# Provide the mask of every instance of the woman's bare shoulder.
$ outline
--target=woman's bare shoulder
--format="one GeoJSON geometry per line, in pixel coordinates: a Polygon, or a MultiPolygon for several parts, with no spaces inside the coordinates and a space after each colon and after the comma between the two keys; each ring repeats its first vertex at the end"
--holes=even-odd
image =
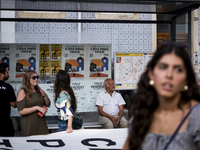
{"type": "Polygon", "coordinates": [[[25,92],[24,89],[20,89],[17,96],[17,101],[19,101],[23,100],[25,96],[25,92]]]}
{"type": "Polygon", "coordinates": [[[191,105],[192,107],[198,104],[200,104],[200,102],[196,100],[192,99],[191,101],[191,105]]]}

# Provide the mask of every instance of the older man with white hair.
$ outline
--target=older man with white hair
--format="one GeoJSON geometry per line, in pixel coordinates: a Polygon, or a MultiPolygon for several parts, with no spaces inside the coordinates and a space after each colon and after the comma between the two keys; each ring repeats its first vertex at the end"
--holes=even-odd
{"type": "Polygon", "coordinates": [[[100,93],[97,98],[96,105],[98,108],[98,112],[100,116],[99,118],[99,122],[104,128],[109,129],[116,128],[114,127],[127,128],[128,126],[128,121],[123,116],[124,110],[123,106],[125,105],[125,102],[123,98],[120,94],[115,91],[115,84],[113,80],[109,78],[105,80],[104,83],[105,90],[100,93]]]}

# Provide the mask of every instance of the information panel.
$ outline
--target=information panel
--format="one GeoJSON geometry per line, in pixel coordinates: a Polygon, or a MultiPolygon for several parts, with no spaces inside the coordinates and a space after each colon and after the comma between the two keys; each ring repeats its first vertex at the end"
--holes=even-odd
{"type": "Polygon", "coordinates": [[[114,73],[115,89],[118,90],[128,90],[135,89],[137,88],[137,84],[141,75],[146,68],[147,64],[154,54],[152,53],[115,53],[114,57],[114,73]]]}

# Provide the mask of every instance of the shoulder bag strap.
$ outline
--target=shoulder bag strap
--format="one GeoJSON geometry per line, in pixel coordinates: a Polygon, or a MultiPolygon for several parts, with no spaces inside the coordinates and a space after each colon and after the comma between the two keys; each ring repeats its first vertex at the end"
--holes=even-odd
{"type": "Polygon", "coordinates": [[[191,112],[195,107],[195,106],[199,105],[198,104],[194,106],[193,106],[182,120],[181,122],[173,134],[168,142],[163,149],[163,150],[167,150],[168,147],[172,141],[175,137],[179,130],[182,125],[190,114],[191,112]]]}

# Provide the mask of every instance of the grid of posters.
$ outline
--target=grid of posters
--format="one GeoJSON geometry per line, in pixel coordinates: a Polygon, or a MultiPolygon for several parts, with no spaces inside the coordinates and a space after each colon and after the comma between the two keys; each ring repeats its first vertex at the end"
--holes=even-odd
{"type": "MultiPolygon", "coordinates": [[[[9,75],[10,73],[9,83],[11,83],[17,95],[21,85],[20,83],[26,70],[34,70],[41,76],[39,80],[40,85],[50,97],[52,104],[49,109],[48,116],[55,115],[56,111],[55,107],[53,106],[54,102],[53,87],[53,82],[58,71],[62,69],[68,71],[72,80],[71,81],[71,85],[73,89],[77,99],[77,112],[90,112],[97,111],[95,104],[97,95],[104,89],[103,82],[106,78],[111,77],[111,44],[0,44],[0,63],[3,62],[9,64],[9,75]],[[43,82],[43,79],[48,80],[48,83],[49,84],[41,84],[47,82],[43,82]]],[[[18,116],[17,109],[12,108],[11,116],[18,116]]]]}
{"type": "Polygon", "coordinates": [[[61,66],[62,50],[62,44],[40,44],[40,55],[39,74],[43,76],[48,75],[52,76],[56,76],[59,70],[61,70],[61,66]]]}

